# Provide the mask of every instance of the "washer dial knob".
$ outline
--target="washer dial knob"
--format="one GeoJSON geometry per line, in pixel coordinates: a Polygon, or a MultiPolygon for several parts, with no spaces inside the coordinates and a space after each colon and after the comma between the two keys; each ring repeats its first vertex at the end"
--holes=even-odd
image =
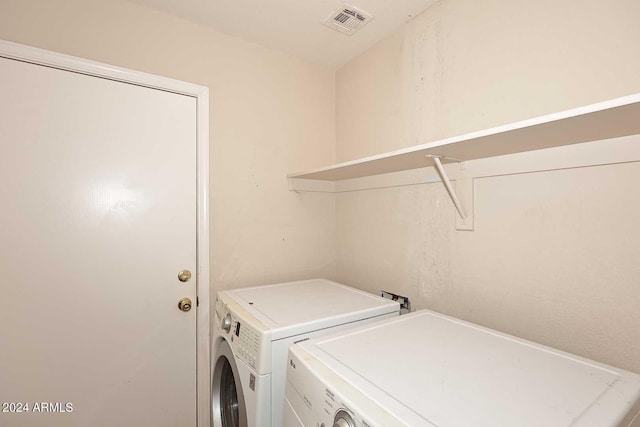
{"type": "Polygon", "coordinates": [[[334,418],[334,423],[333,427],[355,427],[355,424],[352,418],[347,412],[343,410],[339,410],[336,414],[334,418]]]}
{"type": "Polygon", "coordinates": [[[226,331],[228,333],[230,330],[232,323],[232,319],[230,313],[227,313],[222,322],[222,329],[226,331]]]}

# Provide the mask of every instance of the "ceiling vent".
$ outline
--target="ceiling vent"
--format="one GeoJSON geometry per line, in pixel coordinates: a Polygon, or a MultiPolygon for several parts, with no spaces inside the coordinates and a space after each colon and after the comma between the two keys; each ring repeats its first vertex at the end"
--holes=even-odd
{"type": "Polygon", "coordinates": [[[323,23],[323,24],[344,34],[349,35],[353,34],[374,18],[371,15],[353,6],[343,2],[343,5],[332,13],[323,23]]]}

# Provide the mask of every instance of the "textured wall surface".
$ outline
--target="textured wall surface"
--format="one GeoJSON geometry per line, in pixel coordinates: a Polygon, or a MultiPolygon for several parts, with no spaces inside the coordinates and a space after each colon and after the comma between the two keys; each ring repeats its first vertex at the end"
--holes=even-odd
{"type": "MultiPolygon", "coordinates": [[[[436,183],[348,192],[336,195],[336,278],[348,284],[377,293],[382,289],[409,296],[416,308],[428,308],[640,373],[640,231],[636,226],[640,213],[640,189],[632,183],[640,181],[640,163],[634,162],[581,168],[480,178],[475,181],[476,231],[455,231],[454,208],[441,183],[436,183]]],[[[403,28],[338,71],[336,78],[336,103],[337,159],[344,161],[640,92],[640,28],[634,18],[640,15],[640,3],[632,0],[598,1],[481,1],[442,0],[403,28]]],[[[513,155],[483,161],[499,175],[510,167],[513,155]]],[[[584,149],[578,146],[563,151],[568,159],[582,157],[584,149]]]]}
{"type": "Polygon", "coordinates": [[[532,2],[517,0],[507,2],[496,0],[441,0],[395,33],[339,70],[336,79],[336,103],[337,161],[343,161],[539,116],[626,95],[640,91],[638,46],[640,42],[640,30],[636,24],[640,3],[633,0],[615,0],[604,2],[597,0],[543,0],[532,2]]]}

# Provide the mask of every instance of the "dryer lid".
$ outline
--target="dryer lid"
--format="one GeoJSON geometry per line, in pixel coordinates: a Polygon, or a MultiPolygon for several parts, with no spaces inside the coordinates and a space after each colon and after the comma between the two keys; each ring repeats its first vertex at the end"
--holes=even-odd
{"type": "Polygon", "coordinates": [[[416,313],[301,344],[306,349],[375,401],[381,402],[385,409],[400,419],[422,420],[419,425],[458,426],[578,426],[583,425],[616,426],[640,406],[640,376],[439,314],[425,310],[416,313]]]}

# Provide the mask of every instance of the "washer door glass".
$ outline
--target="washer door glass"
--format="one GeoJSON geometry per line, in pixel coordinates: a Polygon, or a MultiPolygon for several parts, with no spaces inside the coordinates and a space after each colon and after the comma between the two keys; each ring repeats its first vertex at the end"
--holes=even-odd
{"type": "Polygon", "coordinates": [[[213,370],[212,387],[212,418],[214,427],[247,427],[247,415],[241,382],[233,354],[229,345],[225,340],[221,340],[218,344],[213,370]]]}
{"type": "Polygon", "coordinates": [[[220,385],[219,396],[220,414],[223,427],[239,427],[239,408],[238,397],[236,387],[236,382],[233,371],[229,362],[226,357],[222,357],[219,363],[222,363],[220,375],[220,385]]]}

